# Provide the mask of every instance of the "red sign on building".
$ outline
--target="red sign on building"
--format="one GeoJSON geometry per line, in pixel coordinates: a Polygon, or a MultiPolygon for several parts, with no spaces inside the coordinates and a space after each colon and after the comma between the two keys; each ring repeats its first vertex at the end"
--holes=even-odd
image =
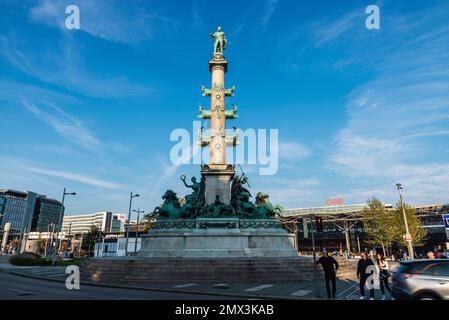
{"type": "Polygon", "coordinates": [[[331,198],[327,200],[326,203],[327,206],[332,206],[343,205],[344,203],[343,198],[331,198]]]}

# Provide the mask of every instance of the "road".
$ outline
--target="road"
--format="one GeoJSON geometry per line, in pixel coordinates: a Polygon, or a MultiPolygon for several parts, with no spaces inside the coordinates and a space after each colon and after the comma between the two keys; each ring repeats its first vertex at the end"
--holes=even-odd
{"type": "Polygon", "coordinates": [[[16,300],[20,299],[27,300],[44,299],[59,300],[96,299],[119,300],[209,300],[217,300],[238,299],[234,297],[227,297],[216,295],[202,295],[196,294],[152,291],[102,287],[86,285],[81,284],[80,290],[67,290],[63,282],[54,282],[24,277],[8,273],[0,273],[0,300],[16,300]]]}

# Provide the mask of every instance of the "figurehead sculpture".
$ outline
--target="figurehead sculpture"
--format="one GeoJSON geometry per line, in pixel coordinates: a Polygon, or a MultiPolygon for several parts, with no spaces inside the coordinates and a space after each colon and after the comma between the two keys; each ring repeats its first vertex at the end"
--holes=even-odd
{"type": "Polygon", "coordinates": [[[216,32],[210,34],[211,37],[214,38],[214,42],[213,55],[214,55],[218,54],[223,55],[223,52],[226,47],[227,43],[227,40],[225,34],[222,30],[221,26],[219,26],[216,32]]]}

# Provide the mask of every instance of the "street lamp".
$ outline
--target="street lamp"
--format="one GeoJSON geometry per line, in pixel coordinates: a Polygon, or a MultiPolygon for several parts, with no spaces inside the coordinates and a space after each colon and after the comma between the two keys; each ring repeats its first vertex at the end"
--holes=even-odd
{"type": "MultiPolygon", "coordinates": [[[[58,247],[58,251],[60,251],[62,243],[62,242],[59,238],[59,234],[61,230],[62,232],[62,222],[64,211],[64,206],[65,196],[68,195],[76,195],[76,193],[74,192],[68,192],[67,193],[66,188],[64,188],[63,193],[62,199],[60,212],[58,224],[59,229],[58,230],[56,240],[58,244],[57,247],[55,244],[55,252],[58,247]]],[[[55,262],[55,258],[53,255],[52,260],[52,265],[53,267],[55,262]]]]}
{"type": "Polygon", "coordinates": [[[144,213],[145,212],[144,210],[140,210],[140,208],[137,210],[133,210],[133,212],[137,212],[137,220],[135,240],[135,247],[134,251],[136,254],[137,250],[138,233],[139,231],[139,215],[140,213],[144,213]]]}
{"type": "Polygon", "coordinates": [[[128,250],[129,232],[129,227],[130,223],[131,215],[132,199],[135,197],[140,197],[140,195],[138,194],[133,195],[132,191],[130,194],[129,210],[128,217],[128,222],[126,226],[126,234],[125,251],[125,256],[129,255],[128,254],[128,250]]]}
{"type": "MultiPolygon", "coordinates": [[[[406,232],[406,237],[411,235],[410,234],[405,210],[405,208],[401,191],[403,189],[401,184],[397,182],[396,186],[398,190],[400,198],[400,201],[402,209],[404,221],[406,232]]],[[[413,249],[412,242],[411,238],[409,241],[407,238],[405,239],[408,245],[408,249],[410,258],[413,259],[414,259],[414,254],[413,249]]]]}

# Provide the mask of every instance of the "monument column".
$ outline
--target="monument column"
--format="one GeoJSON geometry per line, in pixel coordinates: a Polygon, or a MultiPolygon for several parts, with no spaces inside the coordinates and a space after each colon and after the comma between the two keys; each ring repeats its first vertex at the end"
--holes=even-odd
{"type": "Polygon", "coordinates": [[[226,140],[225,135],[226,129],[225,110],[224,77],[226,70],[227,61],[222,57],[216,58],[214,57],[209,63],[212,76],[211,109],[211,120],[210,124],[211,130],[211,141],[210,148],[211,164],[226,164],[226,140]]]}
{"type": "Polygon", "coordinates": [[[227,114],[225,103],[225,97],[233,95],[233,89],[225,90],[225,75],[228,63],[223,54],[226,44],[226,39],[225,34],[219,26],[217,31],[211,35],[214,39],[214,49],[212,58],[209,61],[209,68],[212,80],[211,89],[205,89],[203,86],[203,96],[210,96],[210,113],[204,114],[203,118],[210,118],[210,137],[207,143],[210,147],[210,163],[202,166],[201,174],[205,179],[205,197],[206,205],[212,204],[217,200],[226,204],[230,204],[231,196],[230,183],[234,176],[234,165],[226,163],[226,148],[228,140],[231,145],[235,145],[236,137],[227,139],[226,134],[226,118],[232,119],[236,117],[233,112],[227,114]]]}

